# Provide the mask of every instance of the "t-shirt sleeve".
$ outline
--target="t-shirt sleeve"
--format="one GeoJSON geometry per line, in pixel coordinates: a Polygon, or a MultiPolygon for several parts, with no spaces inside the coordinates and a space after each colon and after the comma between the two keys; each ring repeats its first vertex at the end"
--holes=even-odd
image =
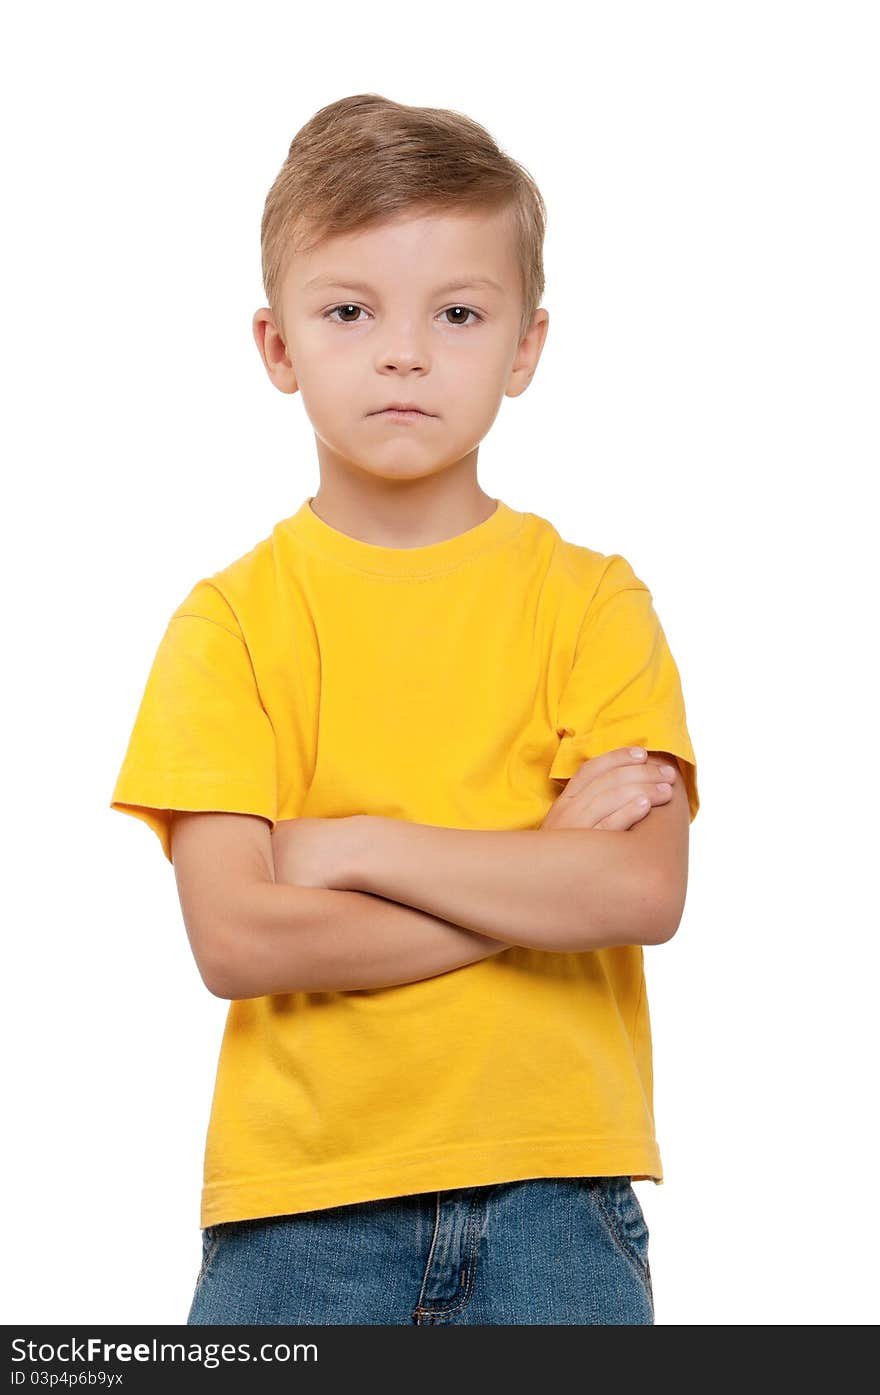
{"type": "Polygon", "coordinates": [[[699,808],[696,761],[688,729],[679,671],[653,604],[652,594],[621,555],[611,555],[583,620],[578,637],[573,665],[560,697],[556,730],[561,739],[549,771],[551,779],[569,779],[587,759],[620,747],[634,745],[675,754],[685,782],[692,823],[699,808]]]}
{"type": "Polygon", "coordinates": [[[253,813],[268,819],[274,828],[277,817],[276,749],[272,725],[260,698],[251,656],[232,608],[214,584],[200,581],[171,617],[152,664],[109,807],[139,818],[158,835],[165,857],[171,862],[170,811],[177,810],[253,813]]]}

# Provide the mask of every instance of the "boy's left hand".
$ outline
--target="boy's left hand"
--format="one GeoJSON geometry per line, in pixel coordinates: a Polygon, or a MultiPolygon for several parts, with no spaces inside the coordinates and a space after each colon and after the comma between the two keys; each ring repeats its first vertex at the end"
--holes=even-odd
{"type": "Polygon", "coordinates": [[[276,882],[329,889],[341,889],[353,830],[353,820],[345,817],[336,818],[305,817],[277,821],[271,835],[276,882]]]}

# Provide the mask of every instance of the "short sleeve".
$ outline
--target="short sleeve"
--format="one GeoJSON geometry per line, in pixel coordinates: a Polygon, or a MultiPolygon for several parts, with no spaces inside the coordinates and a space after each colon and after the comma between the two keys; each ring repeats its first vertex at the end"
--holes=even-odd
{"type": "Polygon", "coordinates": [[[651,593],[622,556],[611,555],[580,627],[573,664],[559,700],[557,732],[561,739],[549,771],[551,779],[569,779],[587,759],[627,744],[673,753],[677,758],[686,785],[691,823],[699,810],[696,761],[688,729],[679,671],[653,604],[651,593]]]}
{"type": "Polygon", "coordinates": [[[170,810],[236,812],[258,814],[275,824],[277,817],[276,751],[273,727],[261,702],[251,657],[233,610],[217,588],[209,582],[199,582],[170,619],[152,664],[109,807],[139,818],[158,835],[165,857],[171,862],[170,810]]]}

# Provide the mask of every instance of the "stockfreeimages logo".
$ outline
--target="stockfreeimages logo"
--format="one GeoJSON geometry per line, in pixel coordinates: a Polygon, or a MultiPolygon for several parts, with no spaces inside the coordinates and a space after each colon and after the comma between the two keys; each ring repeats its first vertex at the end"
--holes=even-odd
{"type": "MultiPolygon", "coordinates": [[[[250,1343],[159,1342],[156,1338],[146,1342],[107,1342],[96,1336],[84,1340],[73,1338],[56,1343],[13,1338],[11,1344],[13,1362],[20,1366],[11,1373],[11,1384],[35,1383],[35,1368],[58,1364],[110,1365],[163,1363],[200,1365],[210,1370],[224,1364],[298,1361],[317,1362],[318,1356],[316,1343],[263,1343],[253,1350],[250,1343]]],[[[67,1384],[117,1384],[122,1378],[107,1371],[88,1371],[79,1373],[65,1372],[57,1378],[67,1384]]],[[[38,1383],[54,1384],[46,1371],[38,1383]]]]}

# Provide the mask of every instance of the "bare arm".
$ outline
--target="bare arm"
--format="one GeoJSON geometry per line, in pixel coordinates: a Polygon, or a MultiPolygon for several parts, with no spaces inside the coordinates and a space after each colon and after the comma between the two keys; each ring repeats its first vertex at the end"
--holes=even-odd
{"type": "MultiPolygon", "coordinates": [[[[364,825],[360,815],[353,819],[285,821],[272,833],[266,820],[252,815],[174,810],[172,814],[172,854],[186,929],[204,983],[218,997],[233,999],[299,991],[341,991],[394,986],[431,977],[499,954],[517,942],[505,925],[506,939],[494,921],[492,935],[406,903],[406,896],[420,894],[404,885],[401,901],[338,884],[351,873],[350,845],[362,841],[364,825]]],[[[647,866],[673,862],[672,826],[647,834],[644,812],[633,809],[632,794],[658,772],[623,768],[630,757],[616,750],[586,763],[551,809],[543,825],[543,838],[552,841],[563,829],[591,832],[601,841],[641,820],[642,861],[647,866]]],[[[536,838],[537,830],[523,834],[445,830],[384,820],[403,834],[438,831],[482,839],[536,838]]],[[[541,948],[575,948],[574,944],[553,945],[553,927],[539,926],[541,948]]],[[[678,819],[684,831],[677,836],[686,860],[687,802],[678,819]]],[[[477,906],[486,904],[479,880],[469,878],[465,862],[465,886],[475,884],[477,906]]],[[[627,927],[634,932],[631,902],[627,927]]],[[[652,792],[651,803],[666,799],[652,792]]],[[[597,939],[583,948],[600,947],[597,939]]]]}
{"type": "Polygon", "coordinates": [[[592,950],[626,944],[659,944],[672,937],[681,919],[687,885],[689,810],[686,786],[670,753],[636,748],[618,748],[583,763],[538,829],[505,831],[456,829],[361,814],[344,821],[342,867],[330,885],[383,895],[508,943],[561,952],[592,950]],[[646,808],[636,809],[632,796],[643,794],[646,808]]]}
{"type": "Polygon", "coordinates": [[[226,937],[228,947],[220,997],[237,999],[301,991],[322,992],[390,987],[436,976],[503,952],[509,942],[475,933],[424,912],[375,895],[262,881],[244,886],[226,937]]]}
{"type": "Polygon", "coordinates": [[[379,896],[297,883],[284,867],[297,871],[284,847],[283,835],[274,840],[266,819],[234,813],[173,810],[171,820],[171,851],[185,925],[203,982],[215,996],[231,999],[304,991],[340,991],[394,986],[445,973],[503,952],[508,945],[379,896]]]}
{"type": "Polygon", "coordinates": [[[643,841],[596,828],[568,828],[502,831],[449,828],[368,815],[354,816],[349,864],[335,885],[386,896],[483,934],[523,946],[560,952],[583,951],[626,944],[652,944],[666,937],[669,914],[666,890],[643,841]]]}

